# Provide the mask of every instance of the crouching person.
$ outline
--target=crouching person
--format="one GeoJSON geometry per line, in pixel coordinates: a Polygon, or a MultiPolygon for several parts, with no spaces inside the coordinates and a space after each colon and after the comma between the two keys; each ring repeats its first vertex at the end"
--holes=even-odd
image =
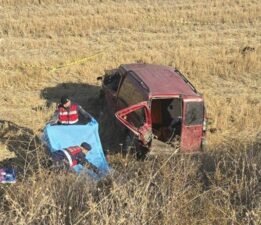
{"type": "Polygon", "coordinates": [[[74,146],[53,152],[52,154],[53,168],[56,169],[67,169],[65,170],[73,169],[73,167],[79,164],[91,169],[96,173],[98,173],[98,171],[97,167],[88,162],[87,158],[86,160],[86,154],[91,150],[91,146],[88,143],[84,142],[79,146],[74,146]]]}

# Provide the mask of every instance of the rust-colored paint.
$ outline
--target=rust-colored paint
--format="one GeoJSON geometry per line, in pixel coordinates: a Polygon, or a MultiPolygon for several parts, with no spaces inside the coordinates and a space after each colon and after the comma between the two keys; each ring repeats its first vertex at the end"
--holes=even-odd
{"type": "MultiPolygon", "coordinates": [[[[160,120],[160,115],[157,114],[155,109],[155,115],[151,115],[151,110],[149,107],[149,103],[152,99],[161,98],[175,98],[179,97],[183,99],[183,112],[180,147],[182,152],[194,152],[200,149],[203,136],[203,124],[187,126],[185,124],[185,102],[190,101],[190,102],[199,101],[203,102],[203,98],[197,92],[193,86],[181,73],[173,68],[159,65],[141,64],[130,64],[126,65],[121,65],[119,69],[123,76],[121,80],[120,87],[124,81],[123,77],[127,74],[137,80],[138,89],[143,94],[147,96],[144,101],[137,104],[128,106],[125,108],[120,107],[120,103],[118,96],[121,88],[118,89],[118,93],[113,95],[107,90],[105,90],[106,99],[110,107],[117,111],[115,114],[116,118],[126,127],[135,134],[144,145],[148,145],[148,133],[152,134],[152,119],[154,123],[160,120]],[[128,122],[125,115],[142,108],[145,108],[146,121],[142,127],[138,128],[128,122]],[[115,103],[117,104],[115,109],[115,103]]],[[[151,107],[157,107],[153,103],[151,107]]]]}
{"type": "Polygon", "coordinates": [[[176,95],[195,96],[193,97],[199,96],[191,87],[188,83],[185,82],[178,72],[176,72],[174,68],[166,66],[149,64],[130,64],[126,65],[122,65],[126,72],[131,70],[140,80],[144,82],[149,89],[150,96],[163,95],[176,95]]]}
{"type": "Polygon", "coordinates": [[[160,124],[162,121],[161,109],[161,105],[160,103],[156,101],[152,101],[151,109],[152,108],[154,109],[152,115],[151,114],[152,122],[152,123],[156,124],[160,124]]]}
{"type": "Polygon", "coordinates": [[[187,103],[192,102],[198,101],[202,101],[202,99],[195,99],[185,98],[183,102],[183,113],[182,126],[181,137],[181,141],[180,145],[181,151],[186,152],[196,152],[200,150],[203,136],[203,123],[198,125],[191,125],[189,126],[185,125],[186,115],[185,115],[187,104],[187,103]]]}
{"type": "Polygon", "coordinates": [[[201,146],[202,134],[202,126],[200,125],[197,125],[193,126],[183,126],[182,129],[181,137],[181,141],[180,145],[181,151],[186,152],[192,152],[199,151],[201,146]]]}
{"type": "Polygon", "coordinates": [[[141,103],[133,105],[127,108],[125,108],[115,113],[116,118],[124,125],[130,129],[134,134],[138,136],[140,141],[145,145],[147,144],[149,140],[147,139],[148,133],[149,132],[151,132],[151,116],[150,111],[148,107],[148,103],[146,102],[141,102],[141,103]],[[139,128],[136,127],[132,124],[127,121],[126,118],[128,114],[137,110],[142,109],[140,108],[144,108],[145,114],[145,118],[146,120],[143,126],[139,128]]]}

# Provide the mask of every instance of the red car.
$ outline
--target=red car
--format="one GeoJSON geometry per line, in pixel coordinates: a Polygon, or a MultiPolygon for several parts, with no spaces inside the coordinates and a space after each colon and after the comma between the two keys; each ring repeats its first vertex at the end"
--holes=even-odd
{"type": "Polygon", "coordinates": [[[173,147],[178,147],[183,152],[196,152],[200,150],[204,142],[206,129],[206,116],[203,97],[197,91],[193,85],[176,69],[165,66],[149,64],[127,64],[121,66],[117,69],[110,71],[102,77],[96,78],[102,81],[102,88],[101,93],[105,100],[110,113],[118,119],[127,131],[125,140],[128,144],[131,137],[134,141],[136,146],[139,146],[152,152],[159,148],[161,152],[173,151],[173,147]]]}

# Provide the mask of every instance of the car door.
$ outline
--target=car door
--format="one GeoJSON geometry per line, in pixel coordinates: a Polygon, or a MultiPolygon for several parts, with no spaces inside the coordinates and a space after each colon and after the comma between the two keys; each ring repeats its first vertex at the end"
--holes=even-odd
{"type": "Polygon", "coordinates": [[[148,104],[145,100],[143,102],[136,104],[118,111],[115,114],[116,118],[126,127],[135,134],[142,143],[144,145],[148,144],[151,141],[152,137],[151,117],[149,109],[148,104]]]}
{"type": "Polygon", "coordinates": [[[185,152],[192,152],[197,151],[200,149],[201,145],[203,130],[204,110],[203,101],[201,100],[192,100],[184,99],[183,102],[183,118],[182,122],[181,143],[181,150],[185,152]]]}

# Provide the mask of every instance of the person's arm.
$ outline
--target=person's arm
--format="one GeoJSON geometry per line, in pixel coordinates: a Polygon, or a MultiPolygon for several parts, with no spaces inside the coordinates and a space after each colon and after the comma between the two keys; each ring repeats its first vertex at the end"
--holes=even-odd
{"type": "Polygon", "coordinates": [[[91,119],[93,117],[79,105],[78,106],[78,111],[83,117],[87,119],[91,119]]]}
{"type": "Polygon", "coordinates": [[[50,120],[49,119],[48,123],[53,124],[57,124],[59,120],[59,113],[58,108],[54,113],[50,120]]]}
{"type": "Polygon", "coordinates": [[[83,152],[79,152],[76,157],[77,162],[83,165],[86,163],[87,163],[87,159],[85,158],[86,156],[83,152]]]}
{"type": "Polygon", "coordinates": [[[92,170],[94,172],[98,174],[99,173],[99,169],[94,165],[87,160],[86,158],[86,154],[85,154],[82,152],[81,152],[77,154],[77,159],[78,163],[79,163],[87,168],[92,170]]]}

